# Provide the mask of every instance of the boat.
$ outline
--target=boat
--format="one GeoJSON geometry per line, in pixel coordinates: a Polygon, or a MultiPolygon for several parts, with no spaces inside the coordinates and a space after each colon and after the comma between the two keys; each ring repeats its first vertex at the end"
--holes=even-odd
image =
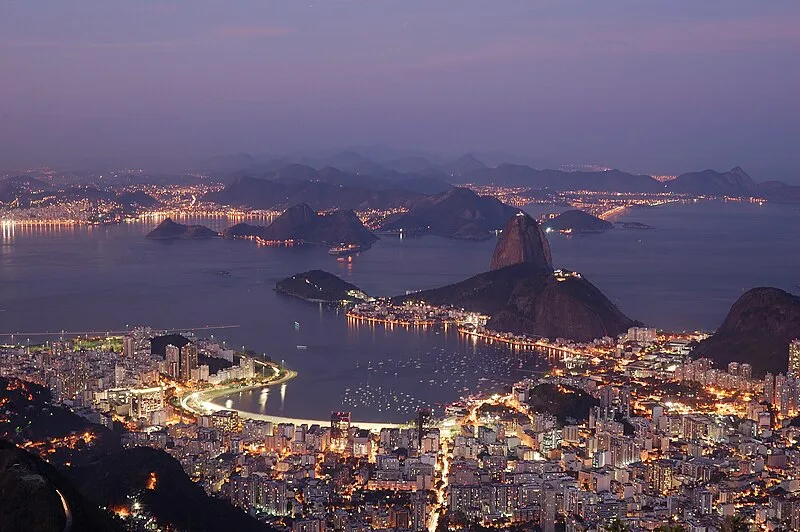
{"type": "Polygon", "coordinates": [[[368,249],[368,246],[361,244],[356,243],[352,243],[348,244],[343,243],[339,245],[331,247],[328,252],[329,254],[334,255],[344,255],[359,252],[368,249]]]}
{"type": "Polygon", "coordinates": [[[307,346],[305,345],[298,345],[297,344],[296,349],[301,350],[306,350],[307,348],[307,346]]]}

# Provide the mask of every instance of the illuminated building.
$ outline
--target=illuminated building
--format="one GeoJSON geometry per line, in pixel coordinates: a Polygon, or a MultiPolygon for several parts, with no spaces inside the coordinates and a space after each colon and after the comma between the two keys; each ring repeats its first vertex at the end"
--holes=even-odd
{"type": "Polygon", "coordinates": [[[412,530],[420,532],[427,530],[427,523],[429,514],[428,497],[426,491],[415,491],[412,497],[412,530]]]}
{"type": "Polygon", "coordinates": [[[796,377],[800,377],[800,338],[792,341],[789,345],[788,375],[796,377]]]}
{"type": "Polygon", "coordinates": [[[221,411],[214,412],[211,417],[211,426],[219,429],[225,432],[233,432],[238,431],[239,425],[239,419],[238,412],[230,410],[219,410],[221,411]]]}
{"type": "Polygon", "coordinates": [[[130,391],[131,416],[138,418],[147,418],[153,412],[164,409],[164,390],[160,387],[144,389],[134,389],[130,391]]]}
{"type": "Polygon", "coordinates": [[[430,417],[431,413],[430,409],[425,408],[421,408],[418,410],[418,414],[416,422],[417,436],[418,441],[417,449],[421,449],[425,423],[430,417]]]}
{"type": "Polygon", "coordinates": [[[337,449],[342,450],[346,448],[349,438],[351,416],[350,412],[333,412],[331,415],[331,445],[337,449]]]}
{"type": "Polygon", "coordinates": [[[173,345],[168,345],[166,348],[165,373],[174,379],[179,378],[180,356],[180,349],[173,345]]]}
{"type": "Polygon", "coordinates": [[[657,341],[657,334],[656,329],[652,328],[636,327],[632,327],[628,329],[627,336],[629,341],[640,343],[651,343],[657,341]]]}
{"type": "Polygon", "coordinates": [[[135,347],[134,340],[133,336],[127,335],[123,337],[123,357],[130,357],[134,355],[135,351],[135,347]]]}
{"type": "Polygon", "coordinates": [[[198,367],[198,354],[196,346],[192,344],[188,344],[180,350],[179,379],[182,381],[187,381],[191,379],[191,372],[198,367]]]}

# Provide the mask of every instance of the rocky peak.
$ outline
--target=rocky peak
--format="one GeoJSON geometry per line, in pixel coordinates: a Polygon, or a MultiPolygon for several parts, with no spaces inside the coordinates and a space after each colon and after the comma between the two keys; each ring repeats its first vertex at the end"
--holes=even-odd
{"type": "Polygon", "coordinates": [[[552,259],[550,247],[546,237],[538,223],[528,215],[520,212],[506,223],[499,240],[495,248],[490,267],[494,270],[521,263],[529,263],[539,269],[549,272],[553,271],[552,259]]]}

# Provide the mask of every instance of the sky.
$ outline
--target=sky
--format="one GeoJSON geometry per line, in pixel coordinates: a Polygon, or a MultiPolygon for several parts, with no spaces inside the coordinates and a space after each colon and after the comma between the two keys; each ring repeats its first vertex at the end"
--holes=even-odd
{"type": "Polygon", "coordinates": [[[795,0],[553,0],[263,0],[209,1],[7,0],[0,3],[0,168],[18,165],[156,164],[244,151],[257,155],[379,144],[449,155],[495,151],[524,155],[551,165],[593,163],[652,173],[676,173],[703,168],[728,169],[739,164],[759,181],[776,178],[800,182],[800,3],[795,0]]]}

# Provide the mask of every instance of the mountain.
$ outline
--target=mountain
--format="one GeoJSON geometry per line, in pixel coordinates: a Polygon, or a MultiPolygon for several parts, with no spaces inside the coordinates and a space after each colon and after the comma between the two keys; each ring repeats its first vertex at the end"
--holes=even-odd
{"type": "Polygon", "coordinates": [[[784,203],[800,203],[800,185],[791,185],[778,181],[769,181],[758,184],[757,195],[766,199],[771,202],[784,203]]]}
{"type": "Polygon", "coordinates": [[[509,220],[503,228],[502,236],[497,243],[490,265],[491,270],[496,270],[519,263],[527,263],[538,269],[547,272],[553,272],[552,256],[549,243],[541,227],[534,219],[520,212],[509,220]]]}
{"type": "Polygon", "coordinates": [[[172,221],[171,218],[167,218],[154,229],[146,235],[146,238],[164,240],[188,240],[209,239],[219,237],[219,233],[201,225],[186,225],[172,221]]]}
{"type": "Polygon", "coordinates": [[[491,237],[490,232],[500,229],[510,217],[520,212],[517,208],[509,206],[492,197],[478,195],[470,189],[455,187],[441,193],[421,198],[413,203],[409,211],[384,224],[381,229],[387,231],[422,231],[443,237],[462,239],[485,239],[491,237]]]}
{"type": "Polygon", "coordinates": [[[547,221],[542,224],[545,230],[560,231],[566,231],[578,233],[585,232],[601,232],[614,227],[612,223],[601,219],[581,210],[573,209],[564,212],[552,219],[547,221]]]}
{"type": "Polygon", "coordinates": [[[693,355],[712,359],[722,368],[732,361],[752,364],[754,374],[762,375],[766,372],[786,372],[788,364],[788,346],[792,339],[800,338],[800,297],[776,288],[762,287],[748,290],[734,303],[725,319],[717,331],[709,338],[701,342],[693,351],[693,355]]]}
{"type": "Polygon", "coordinates": [[[274,241],[282,241],[291,240],[329,245],[348,243],[367,245],[373,244],[378,238],[365,227],[353,211],[349,210],[341,210],[322,215],[318,214],[306,204],[299,204],[288,209],[268,226],[255,226],[244,223],[237,224],[225,230],[222,235],[229,238],[246,237],[258,237],[265,240],[274,241]]]}
{"type": "Polygon", "coordinates": [[[0,530],[21,531],[61,532],[65,530],[80,531],[123,531],[123,525],[78,492],[71,482],[53,467],[36,456],[5,440],[0,440],[0,492],[2,499],[0,506],[0,530]]]}
{"type": "Polygon", "coordinates": [[[666,182],[666,189],[671,192],[701,195],[744,195],[753,193],[757,186],[750,176],[740,167],[736,167],[724,173],[713,170],[685,173],[670,181],[666,182]]]}
{"type": "Polygon", "coordinates": [[[504,163],[494,168],[480,169],[461,175],[460,180],[465,183],[507,185],[512,186],[527,186],[535,189],[548,188],[556,190],[579,190],[602,191],[635,192],[658,192],[664,190],[664,185],[655,180],[651,176],[631,174],[620,170],[614,170],[591,172],[570,172],[549,169],[539,170],[523,165],[504,163]]]}
{"type": "Polygon", "coordinates": [[[356,286],[343,280],[337,276],[328,272],[320,270],[313,270],[308,272],[297,274],[279,281],[275,288],[277,292],[300,298],[308,301],[333,303],[350,302],[359,302],[367,300],[368,296],[356,286]]]}
{"type": "Polygon", "coordinates": [[[436,165],[426,158],[421,156],[409,156],[394,160],[383,164],[386,168],[404,173],[423,173],[437,170],[436,165]]]}
{"type": "Polygon", "coordinates": [[[27,206],[32,195],[51,190],[50,185],[40,180],[26,176],[14,176],[0,180],[0,204],[5,203],[14,203],[23,206],[27,206]]]}
{"type": "MultiPolygon", "coordinates": [[[[70,468],[69,474],[76,487],[95,503],[104,507],[131,510],[131,497],[136,499],[146,513],[152,516],[162,529],[176,530],[211,531],[232,530],[248,532],[264,532],[272,529],[222,500],[206,495],[202,487],[188,477],[178,461],[163,451],[146,447],[138,447],[110,454],[90,465],[70,468]]],[[[86,527],[77,530],[91,530],[86,527]]]]}
{"type": "Polygon", "coordinates": [[[248,153],[242,152],[222,155],[209,158],[200,163],[199,169],[210,172],[225,172],[246,169],[251,167],[257,163],[256,159],[248,153]]]}
{"type": "Polygon", "coordinates": [[[308,171],[295,168],[290,172],[283,172],[281,181],[242,176],[237,177],[222,190],[208,193],[203,197],[203,201],[236,207],[270,210],[284,210],[294,205],[305,203],[317,210],[344,209],[360,210],[393,208],[407,205],[420,198],[420,194],[383,181],[357,176],[343,177],[347,175],[333,169],[314,171],[315,181],[290,179],[308,171]],[[368,181],[371,186],[363,186],[363,181],[368,181]],[[341,181],[332,181],[336,177],[341,177],[341,181]]]}
{"type": "Polygon", "coordinates": [[[508,222],[499,240],[492,258],[492,270],[479,274],[459,283],[395,298],[401,301],[414,300],[439,305],[452,305],[487,314],[491,317],[487,325],[489,329],[549,338],[565,338],[583,342],[606,336],[617,336],[636,323],[627,317],[591,283],[579,274],[573,272],[553,271],[549,245],[545,236],[535,220],[522,213],[508,222]]]}
{"type": "Polygon", "coordinates": [[[471,154],[467,154],[452,162],[445,164],[439,168],[447,174],[453,176],[459,176],[488,169],[486,165],[477,159],[471,154]]]}
{"type": "Polygon", "coordinates": [[[153,197],[142,191],[136,191],[132,192],[126,192],[118,194],[115,200],[122,205],[125,210],[133,210],[139,208],[153,208],[160,205],[160,201],[153,197]]]}

